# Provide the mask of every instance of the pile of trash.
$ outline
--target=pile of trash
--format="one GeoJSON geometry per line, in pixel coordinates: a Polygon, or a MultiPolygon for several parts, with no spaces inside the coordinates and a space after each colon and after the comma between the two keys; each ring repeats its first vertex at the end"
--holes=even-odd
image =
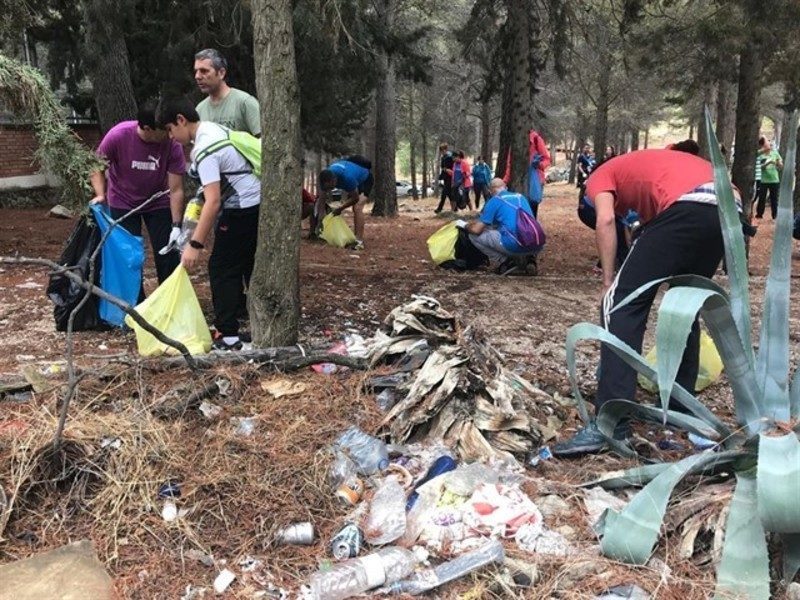
{"type": "Polygon", "coordinates": [[[474,327],[461,328],[456,319],[433,298],[415,295],[412,301],[394,309],[384,321],[385,328],[371,339],[347,346],[349,353],[368,358],[372,365],[386,364],[391,366],[391,372],[370,379],[367,386],[377,394],[381,408],[388,411],[382,423],[381,435],[388,435],[393,443],[402,444],[413,442],[443,445],[456,451],[462,460],[486,459],[511,460],[513,456],[529,453],[555,434],[547,425],[558,405],[552,397],[505,367],[502,357],[474,327]]]}
{"type": "MultiPolygon", "coordinates": [[[[317,600],[349,598],[373,590],[382,593],[421,594],[490,564],[505,562],[503,539],[514,540],[522,551],[566,557],[573,549],[560,533],[545,530],[541,512],[520,487],[524,477],[518,463],[482,462],[460,463],[446,447],[415,444],[406,446],[389,445],[353,426],[344,432],[332,447],[334,458],[330,471],[330,482],[337,498],[352,509],[338,533],[328,542],[331,560],[323,563],[303,589],[304,597],[317,600]]],[[[283,543],[310,544],[315,540],[312,523],[301,523],[280,533],[283,543]]]]}

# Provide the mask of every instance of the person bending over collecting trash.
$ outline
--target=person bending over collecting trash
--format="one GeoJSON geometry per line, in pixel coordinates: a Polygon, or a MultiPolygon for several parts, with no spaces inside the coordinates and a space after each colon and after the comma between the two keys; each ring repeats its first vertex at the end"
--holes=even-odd
{"type": "MultiPolygon", "coordinates": [[[[684,274],[695,274],[709,278],[713,276],[723,256],[724,249],[714,185],[713,167],[711,163],[690,153],[665,149],[651,149],[631,152],[617,157],[596,168],[587,180],[586,195],[594,204],[596,211],[596,240],[602,268],[602,294],[601,316],[603,327],[640,353],[650,309],[659,290],[654,286],[626,305],[610,311],[637,288],[655,279],[684,274]],[[643,226],[625,261],[615,275],[618,239],[616,219],[625,216],[629,210],[637,211],[643,226]]],[[[606,401],[614,399],[635,400],[636,372],[606,346],[602,344],[598,389],[593,402],[597,413],[606,401]]],[[[590,421],[571,438],[552,447],[553,455],[566,456],[597,452],[607,448],[606,440],[594,421],[590,421]]],[[[697,378],[699,359],[699,326],[695,320],[677,376],[677,382],[692,393],[697,378]]],[[[621,423],[613,434],[615,439],[626,439],[630,432],[628,423],[621,423]]]]}
{"type": "Polygon", "coordinates": [[[519,268],[516,259],[534,255],[539,252],[524,249],[517,239],[517,211],[521,210],[532,216],[530,205],[523,195],[509,191],[502,178],[491,179],[489,186],[491,197],[476,220],[469,222],[465,227],[474,246],[487,256],[496,269],[498,274],[508,274],[519,268]]]}
{"type": "Polygon", "coordinates": [[[91,172],[90,181],[95,195],[91,203],[108,203],[112,220],[120,218],[158,192],[169,189],[169,194],[154,200],[139,212],[123,220],[120,225],[135,236],[142,236],[142,222],[147,229],[152,246],[158,282],[162,284],[179,264],[178,254],[160,255],[158,250],[179,237],[184,203],[183,176],[186,169],[183,151],[178,143],[170,139],[166,130],[156,124],[155,105],[151,102],[140,106],[136,121],[123,121],[111,128],[103,138],[96,152],[107,161],[107,170],[91,172]]]}
{"type": "Polygon", "coordinates": [[[159,120],[173,139],[185,146],[192,145],[190,173],[199,178],[205,201],[198,223],[181,256],[181,263],[190,271],[197,266],[208,241],[210,232],[214,227],[214,246],[208,264],[216,331],[213,347],[218,350],[238,350],[242,347],[237,316],[243,281],[248,283],[253,269],[257,238],[259,207],[261,199],[261,184],[247,160],[230,143],[212,151],[205,151],[212,145],[227,139],[227,129],[208,121],[201,121],[195,107],[184,97],[163,100],[158,111],[159,120]]]}
{"type": "Polygon", "coordinates": [[[357,240],[356,249],[364,249],[364,217],[363,210],[373,185],[374,180],[371,170],[371,162],[362,156],[354,155],[336,161],[320,172],[319,177],[319,185],[320,191],[314,212],[315,217],[318,223],[316,229],[320,228],[325,207],[331,196],[331,191],[335,188],[339,188],[347,192],[347,199],[339,208],[332,210],[333,214],[338,216],[346,209],[352,207],[355,233],[357,240]]]}

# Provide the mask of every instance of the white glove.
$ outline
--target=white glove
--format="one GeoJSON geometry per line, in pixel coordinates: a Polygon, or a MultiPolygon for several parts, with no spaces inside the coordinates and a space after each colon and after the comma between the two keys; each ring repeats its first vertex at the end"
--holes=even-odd
{"type": "Polygon", "coordinates": [[[458,228],[463,229],[467,227],[468,223],[468,222],[462,219],[460,219],[455,221],[455,226],[458,228]]]}
{"type": "Polygon", "coordinates": [[[159,252],[160,255],[165,255],[171,251],[176,250],[177,252],[180,248],[180,243],[182,231],[180,227],[172,227],[168,241],[167,245],[162,248],[159,252]]]}

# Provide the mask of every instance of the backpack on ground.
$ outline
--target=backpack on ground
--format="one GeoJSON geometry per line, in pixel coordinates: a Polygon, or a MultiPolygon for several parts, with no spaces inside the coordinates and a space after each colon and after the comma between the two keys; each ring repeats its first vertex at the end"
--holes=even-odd
{"type": "Polygon", "coordinates": [[[226,139],[221,140],[210,145],[201,151],[195,159],[195,163],[198,164],[209,155],[214,153],[225,147],[232,146],[246,161],[250,165],[251,170],[229,172],[219,173],[222,175],[238,175],[251,173],[260,179],[261,175],[261,140],[247,132],[231,130],[222,126],[219,127],[226,132],[226,139]]]}
{"type": "Polygon", "coordinates": [[[546,241],[546,236],[539,222],[522,208],[522,202],[527,200],[522,196],[518,194],[516,196],[519,201],[519,205],[515,206],[501,196],[501,200],[516,210],[516,235],[509,232],[519,245],[527,252],[534,252],[540,250],[544,245],[546,241]]]}

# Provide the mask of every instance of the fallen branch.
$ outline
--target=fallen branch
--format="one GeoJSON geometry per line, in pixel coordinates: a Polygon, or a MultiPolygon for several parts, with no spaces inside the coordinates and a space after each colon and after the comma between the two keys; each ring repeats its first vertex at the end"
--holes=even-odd
{"type": "MultiPolygon", "coordinates": [[[[264,367],[272,366],[279,367],[283,366],[287,370],[294,370],[315,364],[330,363],[355,369],[365,369],[367,365],[365,360],[338,354],[328,353],[322,348],[305,349],[299,346],[287,346],[256,349],[240,352],[215,352],[205,355],[192,357],[198,368],[208,368],[220,365],[256,363],[264,367]]],[[[154,371],[160,371],[183,366],[181,358],[177,357],[165,357],[145,360],[142,366],[154,371]]]]}

